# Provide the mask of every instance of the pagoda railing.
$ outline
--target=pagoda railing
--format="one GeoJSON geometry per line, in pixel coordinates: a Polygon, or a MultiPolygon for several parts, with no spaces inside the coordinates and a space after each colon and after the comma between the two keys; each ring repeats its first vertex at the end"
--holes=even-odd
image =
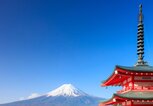
{"type": "Polygon", "coordinates": [[[140,87],[128,88],[117,91],[117,93],[120,93],[118,94],[123,93],[133,90],[136,91],[153,91],[153,87],[149,86],[148,87],[146,86],[144,87],[142,86],[140,87]]]}

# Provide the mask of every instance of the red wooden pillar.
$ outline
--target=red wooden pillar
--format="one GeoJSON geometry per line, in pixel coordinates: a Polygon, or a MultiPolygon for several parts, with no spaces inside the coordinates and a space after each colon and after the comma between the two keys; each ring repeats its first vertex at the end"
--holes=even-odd
{"type": "Polygon", "coordinates": [[[133,103],[132,99],[131,102],[131,106],[134,106],[133,103]]]}
{"type": "Polygon", "coordinates": [[[132,74],[132,90],[134,90],[134,76],[132,74]]]}

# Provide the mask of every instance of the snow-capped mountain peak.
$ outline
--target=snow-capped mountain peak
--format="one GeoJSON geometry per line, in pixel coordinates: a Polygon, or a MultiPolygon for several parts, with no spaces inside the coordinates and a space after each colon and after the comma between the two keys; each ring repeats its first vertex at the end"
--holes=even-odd
{"type": "Polygon", "coordinates": [[[74,96],[74,97],[78,96],[82,96],[87,95],[87,94],[80,90],[76,88],[71,84],[65,84],[56,89],[48,93],[47,96],[74,96]]]}

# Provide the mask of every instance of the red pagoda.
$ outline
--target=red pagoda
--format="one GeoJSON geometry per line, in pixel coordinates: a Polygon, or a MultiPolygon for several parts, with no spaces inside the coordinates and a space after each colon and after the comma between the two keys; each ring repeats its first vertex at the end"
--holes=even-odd
{"type": "Polygon", "coordinates": [[[148,65],[143,59],[144,57],[144,35],[143,18],[142,9],[142,5],[140,5],[139,10],[139,20],[138,24],[137,43],[137,51],[138,59],[137,63],[133,66],[132,67],[122,66],[117,65],[114,70],[114,71],[110,77],[106,80],[103,82],[101,86],[105,87],[108,86],[121,86],[122,88],[122,90],[118,91],[114,94],[113,95],[111,99],[104,101],[99,104],[99,106],[153,106],[153,67],[148,65]]]}

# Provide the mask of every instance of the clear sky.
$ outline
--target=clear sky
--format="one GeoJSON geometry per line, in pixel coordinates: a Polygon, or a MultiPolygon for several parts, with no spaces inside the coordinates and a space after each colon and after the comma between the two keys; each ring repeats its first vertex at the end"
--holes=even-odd
{"type": "Polygon", "coordinates": [[[153,0],[0,0],[0,103],[4,103],[18,100],[23,97],[25,98],[34,93],[44,94],[44,93],[48,92],[65,83],[71,83],[75,86],[92,95],[109,98],[116,89],[115,87],[103,88],[100,87],[100,83],[108,77],[113,72],[115,65],[133,66],[136,62],[137,58],[136,51],[137,24],[139,3],[143,4],[145,35],[145,58],[151,66],[153,62],[153,0]]]}

